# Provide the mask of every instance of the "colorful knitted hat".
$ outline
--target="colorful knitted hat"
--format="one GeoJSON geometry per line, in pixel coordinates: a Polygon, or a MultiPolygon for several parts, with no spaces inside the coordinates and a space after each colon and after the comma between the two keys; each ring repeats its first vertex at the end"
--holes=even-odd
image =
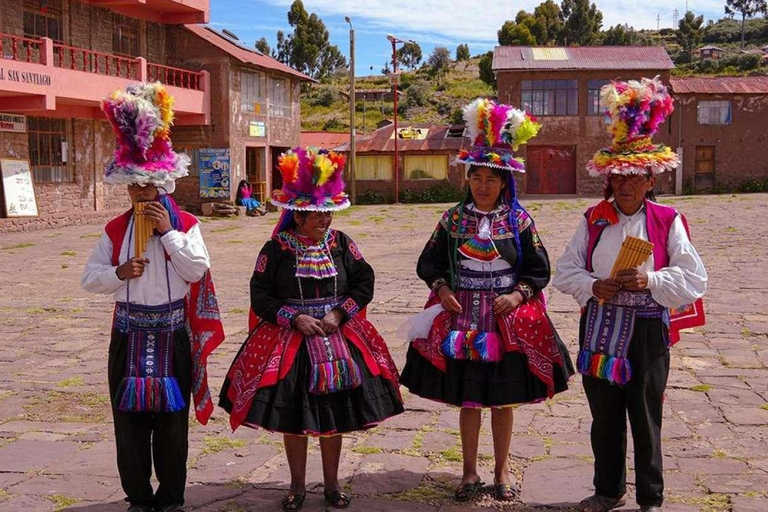
{"type": "Polygon", "coordinates": [[[117,139],[113,160],[106,166],[104,183],[150,185],[164,188],[169,194],[173,191],[175,179],[188,175],[190,160],[186,154],[173,152],[170,136],[170,127],[173,121],[173,98],[160,83],[139,83],[128,86],[125,90],[119,90],[103,101],[101,107],[112,126],[117,139]]]}
{"type": "Polygon", "coordinates": [[[464,107],[464,119],[473,147],[468,150],[461,150],[457,160],[463,164],[497,168],[512,171],[525,172],[524,159],[515,157],[513,152],[532,138],[536,136],[541,126],[536,120],[525,112],[504,104],[498,104],[492,100],[479,98],[464,107]]]}
{"type": "Polygon", "coordinates": [[[283,181],[282,189],[273,191],[271,200],[273,204],[292,210],[315,211],[333,211],[345,209],[350,206],[350,201],[344,189],[343,173],[346,159],[344,155],[331,151],[297,147],[280,155],[278,165],[283,181]]]}
{"type": "Polygon", "coordinates": [[[674,109],[672,98],[657,76],[653,79],[643,78],[639,81],[615,82],[605,85],[601,90],[601,103],[607,107],[607,114],[610,118],[607,131],[612,135],[611,147],[600,149],[586,165],[591,176],[595,177],[613,174],[643,174],[647,172],[653,175],[677,168],[679,158],[669,147],[662,144],[653,144],[651,138],[674,109]]]}

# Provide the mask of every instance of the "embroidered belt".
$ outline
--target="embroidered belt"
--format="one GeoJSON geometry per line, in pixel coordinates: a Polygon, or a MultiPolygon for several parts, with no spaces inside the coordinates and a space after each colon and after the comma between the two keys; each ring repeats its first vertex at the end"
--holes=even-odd
{"type": "Polygon", "coordinates": [[[284,302],[299,312],[297,314],[305,314],[317,319],[321,319],[329,312],[335,308],[340,304],[340,300],[332,297],[325,297],[325,298],[298,300],[289,299],[284,302]]]}
{"type": "Polygon", "coordinates": [[[462,268],[461,267],[458,278],[458,288],[468,290],[493,290],[499,293],[505,293],[511,290],[518,281],[513,268],[494,271],[478,271],[462,268]]]}
{"type": "Polygon", "coordinates": [[[183,329],[186,323],[185,306],[185,299],[180,299],[169,304],[151,306],[121,302],[117,302],[114,316],[113,327],[124,333],[129,329],[147,331],[173,331],[183,329]]]}

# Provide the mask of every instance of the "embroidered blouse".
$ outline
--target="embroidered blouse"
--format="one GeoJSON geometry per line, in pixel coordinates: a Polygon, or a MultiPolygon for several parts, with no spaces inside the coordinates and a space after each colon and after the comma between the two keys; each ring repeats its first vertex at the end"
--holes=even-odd
{"type": "MultiPolygon", "coordinates": [[[[622,243],[627,236],[631,236],[648,240],[645,208],[632,215],[626,215],[617,210],[619,222],[605,228],[593,252],[592,261],[594,272],[590,273],[586,270],[588,235],[587,219],[583,216],[575,234],[557,263],[553,284],[559,291],[573,296],[582,308],[593,297],[592,290],[594,281],[609,277],[622,243]]],[[[639,269],[648,273],[648,288],[654,300],[665,307],[674,308],[695,302],[704,295],[707,283],[707,274],[699,255],[690,241],[679,214],[672,223],[666,248],[670,259],[668,267],[655,271],[653,254],[639,269]]]]}
{"type": "MultiPolygon", "coordinates": [[[[210,267],[210,259],[199,226],[195,225],[185,233],[173,230],[163,236],[153,236],[148,242],[145,256],[149,261],[142,276],[130,280],[130,302],[145,305],[159,305],[168,303],[168,285],[166,281],[166,252],[169,256],[168,267],[171,301],[175,301],[184,298],[189,290],[189,283],[200,280],[210,267]]],[[[81,278],[81,285],[86,291],[99,294],[113,294],[115,301],[124,303],[127,299],[127,280],[120,280],[116,273],[117,267],[112,265],[112,242],[106,234],[102,234],[101,238],[89,257],[81,278]]],[[[131,257],[135,256],[132,240],[129,244],[129,237],[133,228],[131,222],[124,237],[119,258],[119,264],[127,262],[129,251],[131,257]]]]}
{"type": "Polygon", "coordinates": [[[297,239],[293,231],[281,232],[265,243],[258,257],[250,284],[251,306],[255,314],[262,319],[290,328],[293,320],[299,311],[289,303],[299,301],[303,295],[304,300],[323,298],[332,298],[335,292],[339,302],[336,309],[342,312],[345,320],[350,318],[370,303],[373,297],[375,276],[373,269],[364,259],[355,243],[343,232],[331,229],[328,238],[331,256],[338,276],[319,279],[307,278],[297,279],[296,274],[297,239]],[[301,292],[298,288],[301,281],[301,292]]]}
{"type": "MultiPolygon", "coordinates": [[[[417,274],[432,289],[439,280],[444,280],[447,284],[451,285],[451,251],[455,252],[456,260],[463,269],[478,272],[490,271],[495,273],[515,268],[518,256],[514,235],[509,218],[509,207],[504,205],[490,213],[481,212],[471,204],[464,206],[461,212],[458,207],[451,208],[444,213],[430,239],[424,248],[417,264],[417,274]],[[488,263],[472,260],[461,255],[456,248],[479,233],[483,236],[489,234],[501,258],[488,263]]],[[[547,252],[541,241],[531,217],[525,211],[518,211],[517,220],[523,258],[519,276],[515,276],[513,280],[522,285],[526,285],[533,292],[541,290],[548,284],[550,277],[550,265],[547,252]]]]}

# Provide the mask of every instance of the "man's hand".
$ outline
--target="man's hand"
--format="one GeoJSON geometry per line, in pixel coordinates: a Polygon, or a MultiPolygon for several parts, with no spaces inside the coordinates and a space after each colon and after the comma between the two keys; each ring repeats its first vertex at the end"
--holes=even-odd
{"type": "Polygon", "coordinates": [[[600,300],[605,301],[610,301],[621,288],[621,284],[615,279],[609,278],[604,280],[596,280],[593,284],[592,291],[594,296],[600,300]]]}
{"type": "Polygon", "coordinates": [[[120,280],[131,279],[140,277],[143,273],[146,265],[149,264],[149,260],[141,257],[134,257],[117,267],[117,275],[120,280]]]}
{"type": "Polygon", "coordinates": [[[146,216],[152,221],[156,230],[161,234],[173,229],[171,223],[169,213],[162,204],[156,201],[154,201],[147,204],[144,211],[146,216]]]}
{"type": "Polygon", "coordinates": [[[624,290],[633,291],[637,291],[646,289],[648,284],[648,276],[646,272],[634,268],[632,269],[623,270],[617,273],[616,279],[620,284],[624,290]]]}

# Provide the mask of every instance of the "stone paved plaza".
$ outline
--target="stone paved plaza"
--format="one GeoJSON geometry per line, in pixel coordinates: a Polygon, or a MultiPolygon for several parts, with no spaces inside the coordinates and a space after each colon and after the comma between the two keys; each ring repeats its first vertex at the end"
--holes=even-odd
{"type": "MultiPolygon", "coordinates": [[[[110,297],[89,295],[79,288],[81,268],[103,227],[93,225],[0,236],[0,510],[18,512],[49,511],[107,512],[125,510],[116,470],[106,379],[106,361],[112,305],[110,297]]],[[[708,326],[685,333],[673,352],[663,429],[667,511],[768,511],[768,273],[765,254],[768,244],[768,195],[726,195],[669,198],[663,202],[679,207],[689,219],[695,243],[709,270],[710,286],[706,300],[708,326]]],[[[354,496],[352,511],[459,511],[470,507],[454,505],[451,498],[461,473],[457,409],[416,398],[404,391],[407,411],[370,431],[346,436],[340,471],[345,486],[354,496]]],[[[504,507],[516,510],[570,510],[591,491],[590,417],[579,378],[574,378],[569,391],[545,403],[517,408],[510,460],[512,470],[522,489],[522,502],[504,507]]],[[[207,428],[192,422],[186,510],[205,512],[276,511],[290,479],[279,436],[242,427],[232,435],[226,414],[217,409],[207,428]]],[[[398,366],[404,363],[406,345],[396,331],[409,314],[417,312],[425,302],[426,288],[415,276],[415,261],[445,205],[401,205],[353,208],[336,216],[333,226],[351,234],[376,270],[377,290],[369,314],[387,340],[398,366]]],[[[203,222],[228,339],[210,359],[210,385],[216,394],[229,364],[244,339],[248,304],[248,283],[258,251],[274,226],[276,215],[203,222]]],[[[584,199],[524,200],[555,263],[589,201],[584,199]]],[[[571,298],[549,289],[551,318],[575,358],[578,308],[571,298]]],[[[317,442],[310,442],[307,511],[323,510],[320,460],[317,442]]],[[[481,435],[481,477],[492,483],[492,453],[490,421],[486,414],[481,435]]],[[[470,506],[485,508],[503,508],[487,494],[470,506]]],[[[637,508],[631,500],[625,510],[637,508]]]]}

